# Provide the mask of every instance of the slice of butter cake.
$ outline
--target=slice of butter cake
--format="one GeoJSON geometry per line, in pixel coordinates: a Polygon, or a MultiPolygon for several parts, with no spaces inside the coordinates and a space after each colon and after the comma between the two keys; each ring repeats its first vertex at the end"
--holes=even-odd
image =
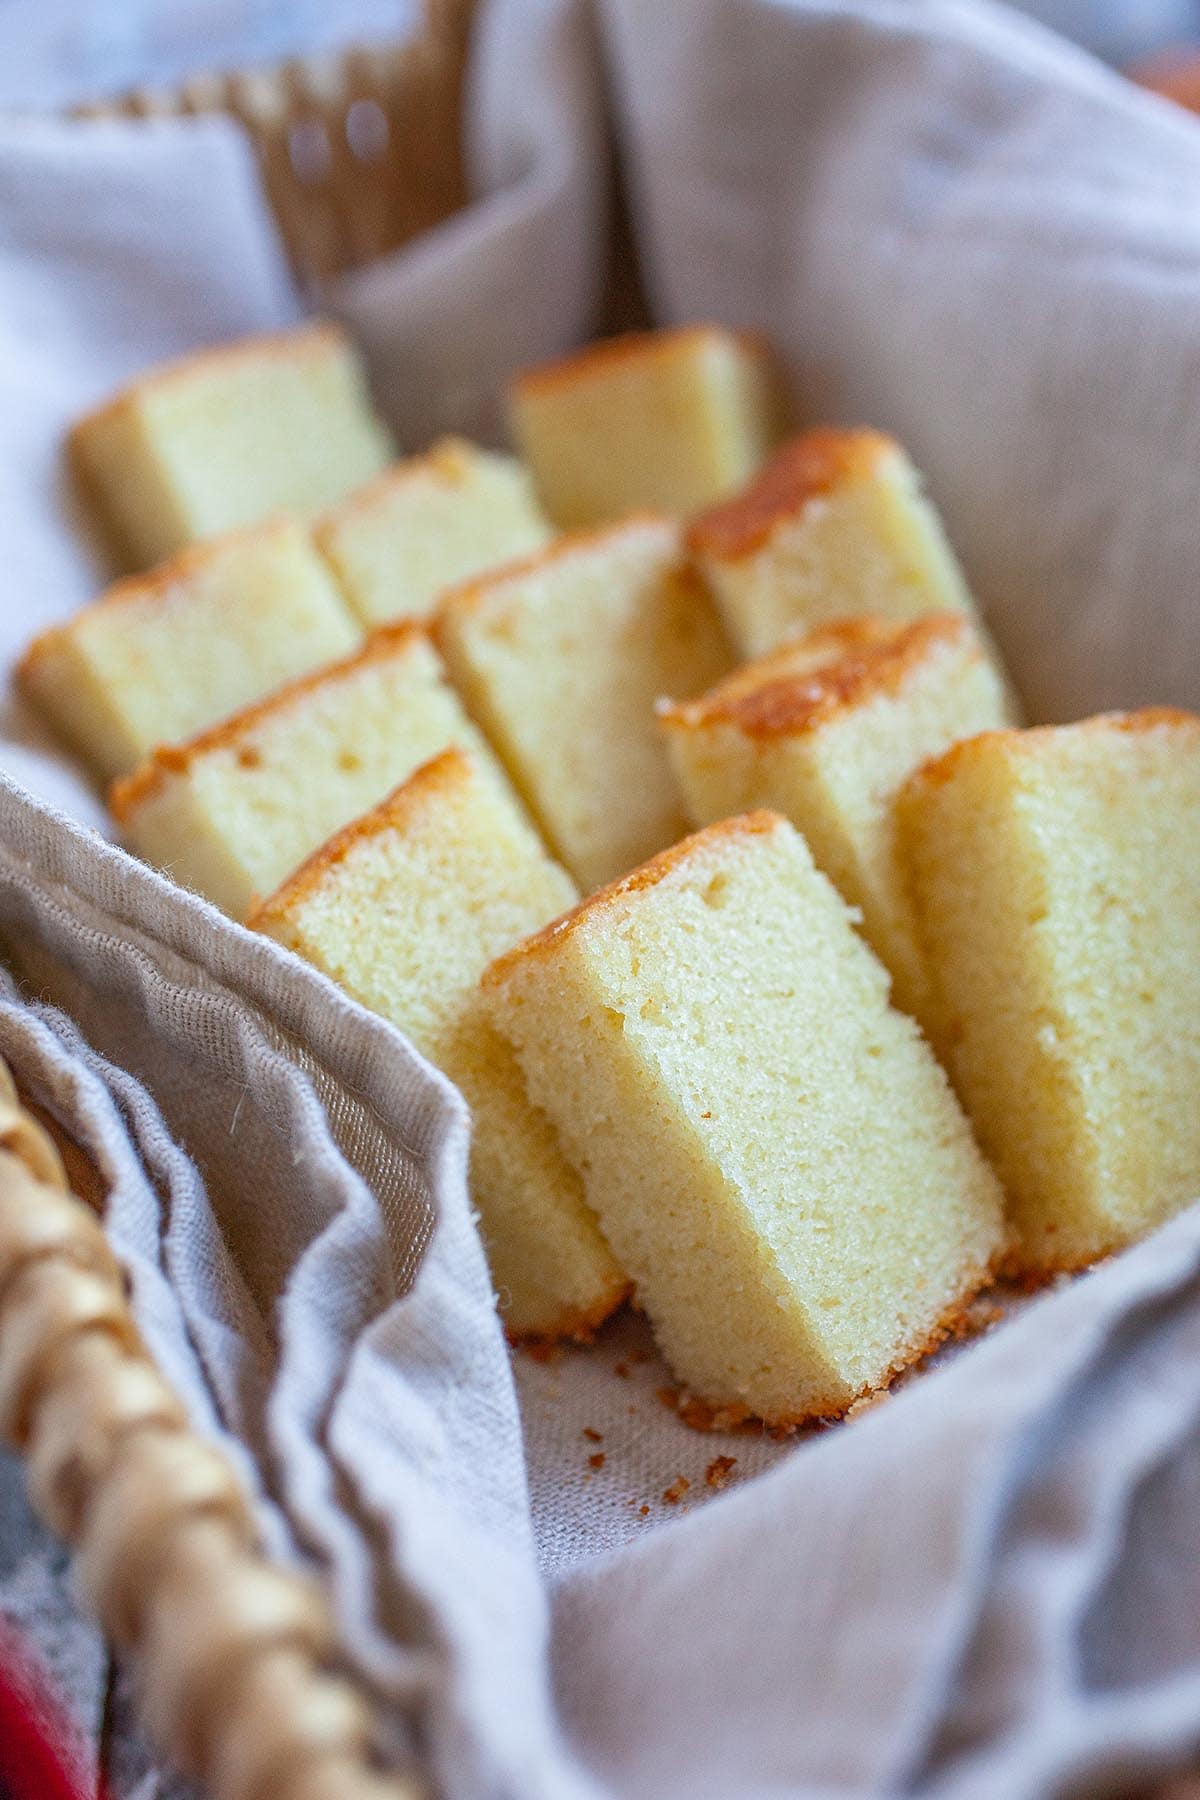
{"type": "Polygon", "coordinates": [[[352,607],[367,626],[430,612],[440,591],[490,567],[533,552],[546,543],[551,531],[535,500],[529,475],[514,458],[483,451],[459,439],[444,439],[425,455],[407,459],[366,485],[321,520],[315,531],[318,546],[331,564],[352,607]]]}
{"type": "Polygon", "coordinates": [[[742,494],[693,521],[687,544],[718,599],[731,637],[746,657],[758,657],[795,633],[848,615],[871,614],[906,620],[927,612],[973,611],[972,601],[937,514],[923,493],[919,476],[901,446],[878,431],[818,428],[791,438],[742,494]]]}
{"type": "Polygon", "coordinates": [[[160,747],[132,776],[115,785],[109,800],[129,848],[238,918],[274,889],[335,831],[378,802],[420,765],[454,744],[470,752],[515,804],[504,773],[464,712],[438,657],[418,622],[378,630],[358,654],[289,685],[266,700],[181,745],[160,747]]]}
{"type": "Polygon", "coordinates": [[[146,575],[117,583],[95,602],[34,640],[18,667],[16,677],[61,734],[102,779],[126,773],[158,743],[183,738],[218,721],[290,679],[357,648],[363,636],[302,526],[284,516],[191,548],[146,575]]]}
{"type": "Polygon", "coordinates": [[[817,863],[851,905],[861,910],[863,934],[890,972],[895,1003],[923,1021],[927,1010],[926,975],[896,840],[894,798],[918,765],[965,736],[1009,722],[1004,690],[967,617],[954,613],[931,615],[907,624],[867,616],[820,628],[733,673],[696,701],[664,707],[660,714],[670,758],[693,824],[704,825],[759,806],[779,811],[801,830],[817,863]]]}
{"type": "Polygon", "coordinates": [[[1200,718],[1178,711],[1153,709],[1060,727],[987,733],[960,744],[916,774],[900,798],[900,829],[932,980],[936,1035],[979,1137],[1007,1185],[1023,1261],[1033,1270],[1071,1269],[1124,1245],[1200,1196],[1200,718]]]}
{"type": "Polygon", "coordinates": [[[257,520],[280,508],[307,515],[332,505],[383,467],[393,454],[388,434],[372,411],[362,367],[351,341],[332,323],[318,324],[219,346],[146,373],[75,425],[68,442],[71,457],[133,567],[145,567],[193,541],[257,520]]]}
{"type": "Polygon", "coordinates": [[[775,1425],[835,1415],[931,1347],[981,1285],[1004,1243],[999,1193],[942,1072],[913,1021],[887,1005],[887,974],[853,928],[846,907],[788,822],[759,812],[708,828],[598,895],[497,961],[483,978],[495,1022],[516,1049],[533,1101],[549,1115],[676,1374],[712,1407],[745,1409],[775,1425]]]}
{"type": "Polygon", "coordinates": [[[453,749],[425,765],[383,803],[333,839],[260,908],[250,922],[301,955],[368,1007],[392,1021],[462,1089],[472,1112],[471,1181],[504,1321],[511,1335],[549,1337],[587,1333],[621,1301],[628,1287],[586,1204],[580,1181],[561,1153],[548,1121],[530,1105],[515,1058],[486,1016],[478,979],[491,958],[571,903],[576,893],[519,811],[477,762],[453,749]]]}
{"type": "Polygon", "coordinates": [[[511,411],[515,440],[532,469],[549,516],[562,528],[602,524],[642,508],[687,516],[738,490],[755,472],[775,442],[782,408],[771,358],[764,342],[752,334],[712,325],[696,325],[606,339],[564,359],[527,371],[513,384],[511,411]]]}
{"type": "Polygon", "coordinates": [[[659,696],[685,697],[703,689],[730,666],[730,654],[712,602],[682,560],[678,527],[668,520],[642,515],[613,528],[560,539],[539,556],[489,574],[444,596],[437,618],[438,642],[469,708],[488,734],[558,857],[586,890],[613,878],[679,837],[687,826],[653,714],[659,696]]]}

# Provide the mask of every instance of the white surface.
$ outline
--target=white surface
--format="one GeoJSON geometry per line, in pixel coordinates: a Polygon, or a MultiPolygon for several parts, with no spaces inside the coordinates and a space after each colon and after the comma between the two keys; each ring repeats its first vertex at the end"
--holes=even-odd
{"type": "MultiPolygon", "coordinates": [[[[655,1400],[652,1361],[615,1374],[637,1336],[627,1324],[554,1364],[519,1363],[533,1501],[526,1494],[512,1387],[462,1189],[462,1139],[443,1090],[394,1037],[277,951],[7,793],[0,814],[0,943],[31,989],[70,1008],[97,1049],[133,1073],[122,1081],[59,1024],[3,1010],[0,1049],[47,1082],[120,1177],[113,1219],[152,1341],[208,1419],[237,1434],[274,1501],[273,1530],[324,1560],[353,1657],[418,1729],[448,1795],[743,1800],[896,1793],[1029,1797],[1156,1768],[1200,1739],[1200,1213],[1042,1303],[861,1419],[792,1447],[696,1439],[655,1400]],[[348,1153],[389,1206],[390,1238],[280,1045],[299,1046],[348,1153]],[[422,1246],[421,1173],[432,1182],[441,1221],[412,1292],[392,1303],[392,1264],[422,1246]],[[733,1490],[707,1505],[702,1468],[719,1449],[740,1458],[733,1490]],[[585,1427],[603,1433],[604,1469],[589,1471],[585,1427]],[[679,1473],[692,1481],[678,1509],[660,1498],[679,1473]]],[[[653,294],[661,314],[767,325],[787,358],[806,415],[870,420],[899,431],[925,466],[1019,680],[1044,714],[1150,699],[1200,700],[1200,415],[1194,402],[1200,289],[1200,132],[1028,26],[954,1],[693,0],[686,35],[650,0],[610,0],[603,22],[653,294]]],[[[232,141],[195,127],[7,134],[0,140],[0,498],[9,597],[0,615],[6,646],[80,599],[90,575],[55,475],[54,442],[69,415],[140,361],[288,316],[293,299],[232,141]]],[[[453,417],[486,417],[509,367],[585,330],[603,244],[591,147],[598,88],[589,35],[566,0],[498,0],[487,21],[476,118],[481,204],[416,249],[342,285],[335,299],[369,338],[396,423],[411,441],[453,417]]],[[[58,768],[55,789],[86,817],[86,792],[58,768]]]]}

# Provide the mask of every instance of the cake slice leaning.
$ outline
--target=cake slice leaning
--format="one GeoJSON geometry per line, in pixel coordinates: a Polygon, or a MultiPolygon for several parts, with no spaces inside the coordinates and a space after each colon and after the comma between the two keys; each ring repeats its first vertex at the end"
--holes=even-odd
{"type": "Polygon", "coordinates": [[[187,549],[144,576],[122,580],[70,618],[37,636],[17,667],[17,679],[64,738],[104,780],[125,774],[158,743],[179,740],[212,725],[291,679],[355,649],[363,637],[304,527],[282,516],[187,549]]]}
{"type": "Polygon", "coordinates": [[[688,531],[687,546],[719,601],[731,637],[745,657],[760,657],[789,636],[843,617],[869,613],[906,621],[927,612],[974,612],[973,601],[935,509],[922,491],[919,474],[898,442],[875,430],[819,427],[790,439],[743,492],[695,520],[688,531]]]}
{"type": "Polygon", "coordinates": [[[437,641],[466,703],[491,740],[554,851],[584,890],[625,872],[681,835],[687,825],[654,718],[654,704],[660,696],[686,697],[704,689],[730,666],[730,653],[712,601],[683,560],[678,527],[671,521],[644,514],[604,530],[571,534],[534,557],[508,565],[445,594],[436,619],[437,641]]]}
{"type": "Polygon", "coordinates": [[[817,862],[849,904],[861,910],[863,934],[892,975],[895,1003],[924,1023],[929,1011],[928,983],[905,873],[896,845],[895,798],[903,783],[924,761],[966,736],[1010,721],[1005,691],[967,616],[950,612],[903,623],[867,615],[818,629],[741,668],[697,699],[659,709],[668,750],[692,823],[701,826],[759,806],[779,811],[801,830],[817,862]]]}
{"type": "Polygon", "coordinates": [[[516,459],[479,449],[466,441],[447,438],[426,453],[397,463],[325,516],[315,528],[316,544],[331,566],[353,611],[369,626],[430,613],[441,590],[489,568],[542,548],[551,532],[535,501],[529,476],[516,459]]]}
{"type": "Polygon", "coordinates": [[[1000,1193],[941,1070],[913,1021],[888,1006],[886,972],[853,929],[846,907],[786,820],[757,812],[712,826],[657,858],[497,960],[483,978],[495,1023],[516,1049],[532,1099],[549,1115],[676,1374],[707,1404],[784,1426],[837,1414],[929,1349],[960,1317],[1005,1245],[1000,1193]]]}
{"type": "Polygon", "coordinates": [[[1125,1245],[1200,1196],[1200,717],[1171,709],[1149,709],[1036,730],[987,732],[960,743],[913,775],[899,799],[900,836],[932,982],[933,1032],[980,1138],[1006,1184],[1022,1264],[1037,1273],[1076,1268],[1125,1245]]]}
{"type": "Polygon", "coordinates": [[[548,1338],[587,1334],[619,1304],[629,1289],[547,1120],[530,1104],[516,1059],[487,1017],[478,978],[494,956],[571,904],[576,894],[565,872],[550,860],[529,823],[478,762],[459,750],[449,750],[420,768],[384,802],[327,843],[249,921],[323,971],[354,998],[393,1022],[461,1088],[473,1115],[470,1178],[502,1315],[510,1336],[548,1338]]]}
{"type": "Polygon", "coordinates": [[[338,326],[322,322],[217,346],[145,373],[75,425],[69,437],[69,453],[133,567],[145,567],[197,540],[256,521],[281,508],[307,517],[335,503],[382,468],[393,454],[388,433],[372,410],[364,370],[352,342],[338,326]]]}
{"type": "Polygon", "coordinates": [[[604,339],[560,360],[522,372],[514,382],[509,404],[515,441],[532,469],[549,516],[563,529],[609,523],[643,508],[685,517],[736,491],[755,473],[776,440],[783,404],[773,360],[764,339],[717,325],[695,324],[604,339]]]}
{"type": "Polygon", "coordinates": [[[212,729],[178,745],[162,746],[110,792],[110,805],[130,849],[240,920],[331,835],[380,800],[423,762],[452,745],[471,751],[479,768],[516,804],[503,770],[466,714],[421,623],[412,622],[378,630],[358,654],[298,680],[212,729]]]}

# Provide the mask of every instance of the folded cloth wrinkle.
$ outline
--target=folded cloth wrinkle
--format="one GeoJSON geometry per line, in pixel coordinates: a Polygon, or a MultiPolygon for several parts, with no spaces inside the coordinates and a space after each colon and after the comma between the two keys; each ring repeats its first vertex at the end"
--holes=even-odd
{"type": "MultiPolygon", "coordinates": [[[[209,1429],[236,1437],[286,1540],[327,1575],[351,1664],[381,1700],[401,1742],[415,1738],[447,1800],[812,1800],[815,1796],[1096,1794],[1150,1777],[1200,1748],[1200,1425],[1191,1391],[1200,1303],[1200,1212],[1006,1322],[859,1419],[787,1445],[742,1432],[699,1436],[655,1396],[671,1379],[631,1317],[551,1364],[506,1355],[466,1189],[463,1104],[397,1035],[313,974],[7,784],[0,787],[0,951],[17,981],[0,1006],[0,1047],[100,1160],[145,1331],[209,1429]]],[[[475,37],[470,157],[477,202],[412,248],[332,285],[326,302],[364,336],[384,402],[405,444],[449,427],[494,432],[511,368],[568,347],[593,328],[605,279],[605,144],[616,142],[656,316],[763,326],[779,346],[801,417],[876,423],[900,435],[923,467],[1034,716],[1051,718],[1151,700],[1198,704],[1196,318],[1200,297],[1200,132],[1034,25],[980,0],[694,0],[686,15],[639,0],[487,0],[475,37]]],[[[145,360],[294,318],[298,302],[235,131],[179,127],[0,126],[0,509],[12,601],[0,613],[6,666],[30,634],[87,598],[99,576],[62,487],[57,445],[69,418],[145,360]]],[[[0,758],[11,775],[98,827],[100,806],[19,704],[0,711],[0,758]]]]}

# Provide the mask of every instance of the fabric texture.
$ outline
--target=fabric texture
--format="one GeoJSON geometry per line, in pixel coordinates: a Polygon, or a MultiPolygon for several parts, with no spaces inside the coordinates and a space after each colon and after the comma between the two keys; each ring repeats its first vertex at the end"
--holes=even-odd
{"type": "MultiPolygon", "coordinates": [[[[267,940],[255,938],[103,842],[104,811],[18,701],[0,715],[1,1056],[91,1154],[109,1186],[108,1216],[148,1339],[202,1426],[238,1455],[274,1547],[323,1570],[352,1663],[378,1696],[399,1754],[420,1756],[449,1800],[916,1795],[1013,1797],[1115,1790],[1200,1749],[1200,1209],[1105,1267],[1042,1298],[860,1418],[794,1442],[691,1432],[659,1395],[671,1380],[636,1319],[616,1320],[593,1347],[543,1361],[505,1351],[464,1184],[467,1120],[460,1100],[395,1034],[267,940]]],[[[642,0],[492,0],[477,35],[471,111],[476,204],[409,250],[340,282],[326,298],[365,339],[382,400],[405,444],[445,427],[496,431],[505,374],[588,333],[605,283],[607,130],[633,198],[639,250],[656,316],[765,326],[783,352],[802,417],[868,421],[898,432],[922,465],[1035,717],[1155,700],[1200,704],[1200,617],[1193,600],[1200,428],[1192,398],[1200,280],[1200,131],[1023,20],[964,0],[692,0],[686,14],[642,0]]],[[[9,581],[0,634],[6,665],[36,628],[79,605],[101,578],[59,472],[58,443],[69,418],[135,368],[194,344],[288,322],[299,309],[235,129],[192,123],[0,127],[0,511],[9,581]]]]}

